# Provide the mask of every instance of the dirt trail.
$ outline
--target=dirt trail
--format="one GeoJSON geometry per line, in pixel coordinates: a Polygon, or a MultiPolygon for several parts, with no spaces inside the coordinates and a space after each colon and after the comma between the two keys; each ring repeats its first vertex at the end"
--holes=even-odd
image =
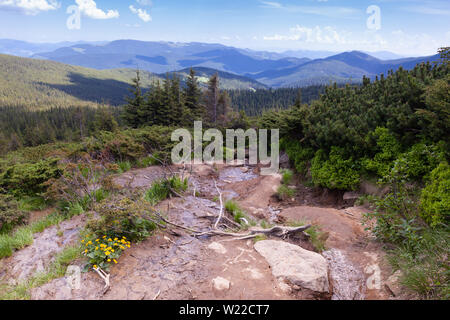
{"type": "MultiPolygon", "coordinates": [[[[101,295],[104,283],[94,272],[81,274],[81,289],[71,289],[64,278],[57,279],[41,287],[32,290],[32,299],[206,299],[267,299],[310,299],[317,298],[306,291],[290,287],[274,278],[268,263],[253,247],[253,240],[232,241],[228,238],[220,237],[195,239],[185,232],[177,229],[177,235],[160,232],[126,251],[115,266],[111,267],[111,288],[105,295],[101,295]]],[[[383,263],[383,251],[360,226],[362,208],[349,208],[345,210],[304,206],[284,207],[272,197],[280,184],[281,176],[258,176],[258,168],[246,167],[214,167],[198,164],[190,174],[191,187],[187,196],[164,201],[158,206],[161,211],[168,211],[169,220],[184,226],[201,230],[209,229],[219,213],[215,181],[226,199],[235,198],[245,210],[256,219],[275,220],[309,221],[320,226],[329,235],[326,243],[327,251],[323,254],[329,263],[329,272],[333,289],[333,299],[384,299],[389,297],[382,285],[391,272],[383,263]]],[[[115,180],[116,184],[132,188],[146,188],[155,180],[165,176],[160,166],[126,172],[115,180]]],[[[22,256],[30,258],[30,250],[40,244],[35,238],[35,244],[14,254],[9,260],[11,264],[22,256]]],[[[296,239],[296,243],[308,250],[314,250],[309,242],[296,239]]],[[[43,255],[45,259],[50,259],[51,255],[43,255]]],[[[37,240],[44,236],[37,235],[37,240]]]]}

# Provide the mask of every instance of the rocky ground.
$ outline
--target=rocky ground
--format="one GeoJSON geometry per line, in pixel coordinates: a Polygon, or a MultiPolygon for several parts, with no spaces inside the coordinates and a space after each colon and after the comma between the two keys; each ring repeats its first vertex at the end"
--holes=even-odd
{"type": "MultiPolygon", "coordinates": [[[[246,166],[222,166],[196,165],[190,174],[190,189],[185,197],[166,200],[158,205],[158,209],[168,213],[168,219],[174,223],[199,230],[208,230],[217,218],[220,210],[214,180],[226,199],[234,199],[256,220],[264,220],[277,224],[302,221],[319,226],[326,238],[326,251],[318,254],[306,237],[288,239],[272,238],[263,241],[241,240],[221,236],[193,238],[188,232],[177,229],[176,234],[159,231],[147,240],[133,246],[121,256],[119,263],[111,268],[110,290],[102,295],[104,281],[94,272],[82,273],[80,289],[72,289],[64,277],[32,290],[32,299],[234,299],[267,299],[388,299],[401,293],[384,259],[385,255],[379,244],[361,227],[361,216],[366,209],[359,207],[342,208],[342,195],[315,194],[300,186],[297,198],[285,203],[278,202],[273,196],[280,184],[281,176],[260,176],[258,168],[246,166]],[[319,206],[320,201],[326,203],[328,207],[319,206]]],[[[23,279],[44,268],[53,255],[67,244],[77,240],[78,233],[85,219],[82,215],[36,235],[32,245],[15,253],[12,257],[0,261],[1,271],[0,276],[12,282],[23,279]]],[[[149,187],[154,180],[162,177],[164,173],[160,166],[126,172],[114,181],[124,187],[135,189],[149,187]]]]}

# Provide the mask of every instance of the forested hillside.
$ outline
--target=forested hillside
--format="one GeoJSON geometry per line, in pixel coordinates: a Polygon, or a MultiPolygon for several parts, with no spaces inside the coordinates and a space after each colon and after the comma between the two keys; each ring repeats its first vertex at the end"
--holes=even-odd
{"type": "Polygon", "coordinates": [[[326,86],[311,86],[299,89],[295,88],[262,89],[252,90],[229,90],[227,91],[231,99],[232,106],[237,110],[241,111],[242,110],[249,116],[258,116],[270,109],[281,110],[286,109],[294,105],[300,98],[302,103],[308,103],[319,98],[320,94],[324,93],[326,86]]]}
{"type": "MultiPolygon", "coordinates": [[[[136,70],[128,69],[97,70],[62,64],[56,62],[23,58],[5,55],[0,55],[0,107],[24,107],[30,110],[71,107],[82,107],[86,106],[95,107],[99,104],[120,105],[126,103],[125,98],[129,93],[129,89],[136,70]]],[[[234,75],[224,72],[220,72],[221,81],[220,85],[222,89],[235,89],[264,88],[265,86],[252,79],[234,75]]],[[[166,76],[165,74],[156,75],[146,71],[140,71],[142,88],[147,90],[156,79],[162,82],[166,76]]],[[[217,72],[213,69],[201,68],[198,75],[201,84],[205,87],[210,76],[217,72]]],[[[181,70],[180,75],[180,80],[183,84],[190,70],[181,70]]]]}
{"type": "MultiPolygon", "coordinates": [[[[47,109],[53,107],[88,106],[95,106],[99,103],[105,103],[115,105],[122,104],[130,86],[130,80],[136,71],[129,69],[107,70],[97,70],[74,66],[66,65],[59,63],[4,55],[0,55],[0,106],[5,107],[11,106],[15,107],[19,106],[31,109],[47,109]]],[[[153,80],[161,78],[147,72],[142,72],[142,82],[148,87],[153,80]]]]}

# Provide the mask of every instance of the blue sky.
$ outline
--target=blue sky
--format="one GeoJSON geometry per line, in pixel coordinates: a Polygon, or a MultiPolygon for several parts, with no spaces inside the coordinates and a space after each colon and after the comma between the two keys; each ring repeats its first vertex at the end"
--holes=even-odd
{"type": "Polygon", "coordinates": [[[378,51],[386,50],[405,55],[417,55],[434,54],[439,46],[450,46],[450,1],[446,0],[289,0],[85,0],[0,0],[0,38],[10,38],[35,42],[85,41],[96,41],[124,39],[132,39],[152,41],[199,42],[220,43],[250,49],[279,51],[290,50],[323,50],[338,51],[355,50],[378,51]],[[72,15],[66,12],[69,6],[75,6],[80,14],[80,29],[68,29],[67,20],[72,15]]]}

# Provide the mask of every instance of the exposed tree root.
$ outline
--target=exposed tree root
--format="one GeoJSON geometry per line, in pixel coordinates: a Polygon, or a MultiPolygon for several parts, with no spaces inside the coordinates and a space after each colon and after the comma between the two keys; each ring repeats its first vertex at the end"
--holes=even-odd
{"type": "Polygon", "coordinates": [[[102,292],[102,295],[106,294],[106,293],[110,288],[110,274],[107,273],[100,268],[94,268],[94,269],[100,277],[104,280],[105,284],[104,288],[102,292]]]}

